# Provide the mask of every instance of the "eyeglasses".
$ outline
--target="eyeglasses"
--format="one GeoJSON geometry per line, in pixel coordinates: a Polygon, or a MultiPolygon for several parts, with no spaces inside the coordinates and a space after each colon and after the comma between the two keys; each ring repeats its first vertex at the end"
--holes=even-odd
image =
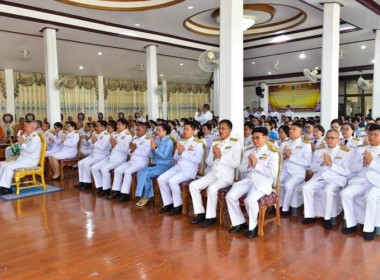
{"type": "Polygon", "coordinates": [[[380,134],[376,133],[370,133],[369,132],[368,137],[379,137],[380,135],[380,134]]]}
{"type": "Polygon", "coordinates": [[[338,137],[325,137],[326,140],[331,140],[338,139],[338,137]]]}

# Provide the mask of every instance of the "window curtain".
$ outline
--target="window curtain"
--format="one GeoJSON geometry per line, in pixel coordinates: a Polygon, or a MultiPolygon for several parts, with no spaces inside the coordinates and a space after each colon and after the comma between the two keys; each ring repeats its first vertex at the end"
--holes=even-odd
{"type": "Polygon", "coordinates": [[[67,120],[68,116],[72,116],[76,121],[78,113],[84,113],[86,119],[90,116],[95,120],[97,120],[98,106],[98,86],[96,77],[85,77],[64,75],[59,78],[67,78],[67,84],[61,89],[60,94],[61,113],[64,115],[64,120],[67,120]]]}
{"type": "Polygon", "coordinates": [[[147,86],[145,81],[119,80],[105,79],[104,83],[105,91],[105,116],[111,116],[117,120],[119,112],[122,112],[127,119],[129,115],[133,116],[136,111],[143,111],[146,115],[146,94],[147,86]]]}
{"type": "Polygon", "coordinates": [[[194,84],[174,83],[167,83],[168,101],[168,119],[179,119],[185,117],[194,117],[195,110],[198,108],[202,108],[205,103],[210,104],[210,87],[207,85],[194,84]]]}

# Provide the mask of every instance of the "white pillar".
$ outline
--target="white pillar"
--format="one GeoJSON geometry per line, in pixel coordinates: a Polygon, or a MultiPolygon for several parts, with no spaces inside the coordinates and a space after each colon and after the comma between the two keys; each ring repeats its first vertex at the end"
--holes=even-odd
{"type": "Polygon", "coordinates": [[[241,144],[244,138],[243,129],[243,101],[244,97],[243,90],[243,32],[242,28],[243,18],[243,0],[220,0],[220,17],[221,21],[220,26],[220,90],[219,100],[220,104],[219,113],[220,120],[225,119],[229,119],[233,124],[233,136],[238,138],[241,144]]]}
{"type": "Polygon", "coordinates": [[[262,98],[258,97],[261,99],[260,102],[260,108],[261,106],[264,110],[264,114],[265,113],[267,117],[269,114],[269,108],[268,110],[269,102],[269,88],[267,84],[266,84],[262,86],[263,91],[262,93],[264,97],[262,98]]]}
{"type": "Polygon", "coordinates": [[[47,112],[47,118],[50,123],[61,122],[60,99],[60,95],[59,91],[55,88],[55,82],[58,78],[58,62],[57,51],[56,34],[57,30],[53,28],[45,28],[42,30],[44,39],[44,50],[45,72],[46,90],[47,112]]]}
{"type": "Polygon", "coordinates": [[[158,96],[156,93],[158,83],[157,70],[157,54],[156,56],[157,49],[157,45],[150,45],[146,47],[147,59],[147,96],[146,101],[147,99],[147,114],[149,115],[149,119],[155,120],[159,117],[158,96]]]}
{"type": "Polygon", "coordinates": [[[106,121],[108,116],[105,115],[105,107],[104,90],[104,81],[103,76],[99,76],[97,77],[98,83],[98,112],[104,113],[103,114],[104,118],[106,121]]]}
{"type": "Polygon", "coordinates": [[[375,43],[375,52],[374,56],[375,62],[374,66],[373,83],[372,107],[372,117],[375,119],[380,116],[380,30],[376,30],[375,43]]]}
{"type": "Polygon", "coordinates": [[[340,7],[341,3],[338,1],[334,1],[326,0],[324,4],[323,30],[322,47],[322,66],[321,73],[322,71],[321,86],[321,125],[326,129],[330,129],[330,123],[332,119],[338,118],[338,105],[339,97],[338,99],[339,79],[339,41],[340,31],[339,33],[340,25],[340,7]]]}
{"type": "Polygon", "coordinates": [[[220,71],[219,69],[214,71],[213,93],[212,98],[213,96],[213,106],[214,116],[219,116],[220,112],[220,97],[219,99],[220,93],[220,71]]]}
{"type": "Polygon", "coordinates": [[[162,101],[162,114],[163,114],[162,118],[166,120],[168,119],[168,96],[167,92],[168,92],[167,86],[167,82],[168,81],[164,80],[162,81],[162,85],[165,89],[164,94],[162,96],[163,100],[162,101]]]}
{"type": "Polygon", "coordinates": [[[13,69],[5,69],[5,77],[6,97],[7,95],[6,102],[6,113],[9,113],[13,115],[15,123],[17,123],[17,121],[15,115],[15,108],[14,85],[14,74],[13,69]]]}

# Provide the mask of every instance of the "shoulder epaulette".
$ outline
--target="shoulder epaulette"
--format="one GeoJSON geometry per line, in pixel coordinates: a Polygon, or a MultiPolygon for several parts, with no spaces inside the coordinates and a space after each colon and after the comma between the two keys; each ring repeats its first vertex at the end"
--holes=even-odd
{"type": "Polygon", "coordinates": [[[176,139],[173,139],[175,138],[171,135],[168,136],[171,141],[175,144],[177,142],[176,139]]]}
{"type": "Polygon", "coordinates": [[[268,141],[266,144],[269,150],[273,152],[278,152],[278,150],[272,143],[268,143],[268,141]]]}
{"type": "Polygon", "coordinates": [[[239,140],[236,138],[230,138],[231,141],[237,142],[239,140]]]}
{"type": "Polygon", "coordinates": [[[103,134],[108,135],[108,133],[106,132],[103,134]]]}
{"type": "Polygon", "coordinates": [[[268,139],[269,142],[274,143],[276,141],[273,139],[268,139]]]}
{"type": "Polygon", "coordinates": [[[305,143],[309,144],[310,142],[307,140],[302,140],[303,143],[305,143]]]}
{"type": "Polygon", "coordinates": [[[74,132],[78,134],[80,134],[80,132],[76,130],[74,132]]]}
{"type": "Polygon", "coordinates": [[[218,141],[221,139],[218,137],[216,137],[213,141],[213,142],[218,141]]]}
{"type": "Polygon", "coordinates": [[[124,132],[126,135],[130,135],[130,132],[128,130],[124,132]]]}
{"type": "Polygon", "coordinates": [[[254,146],[251,146],[246,149],[243,151],[247,151],[250,150],[254,148],[254,146]]]}
{"type": "Polygon", "coordinates": [[[203,143],[202,140],[197,137],[195,137],[194,140],[196,143],[203,143]]]}
{"type": "Polygon", "coordinates": [[[283,143],[289,141],[289,137],[288,139],[283,140],[281,143],[283,143]]]}
{"type": "Polygon", "coordinates": [[[353,140],[358,141],[362,140],[358,137],[354,137],[353,140]]]}
{"type": "Polygon", "coordinates": [[[318,150],[324,149],[326,147],[324,146],[326,145],[322,144],[318,146],[317,149],[318,150]]]}
{"type": "Polygon", "coordinates": [[[344,146],[341,146],[340,149],[346,152],[349,152],[350,150],[350,149],[344,146]]]}
{"type": "Polygon", "coordinates": [[[147,136],[146,134],[145,139],[151,139],[151,138],[148,134],[147,136]]]}
{"type": "Polygon", "coordinates": [[[50,130],[47,132],[54,133],[54,130],[50,130]]]}
{"type": "Polygon", "coordinates": [[[357,146],[359,147],[363,147],[368,146],[364,143],[360,145],[357,146]]]}

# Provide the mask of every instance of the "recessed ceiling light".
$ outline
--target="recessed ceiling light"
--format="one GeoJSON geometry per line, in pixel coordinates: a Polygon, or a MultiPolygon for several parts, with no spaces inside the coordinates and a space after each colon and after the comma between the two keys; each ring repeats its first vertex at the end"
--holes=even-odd
{"type": "Polygon", "coordinates": [[[318,67],[313,68],[318,70],[320,68],[318,67]]]}
{"type": "Polygon", "coordinates": [[[375,63],[375,59],[374,58],[371,62],[374,64],[375,63]]]}
{"type": "Polygon", "coordinates": [[[81,65],[80,67],[79,65],[79,69],[82,70],[85,68],[81,65]]]}
{"type": "Polygon", "coordinates": [[[164,75],[165,74],[160,74],[160,77],[163,77],[164,75]]]}
{"type": "Polygon", "coordinates": [[[300,59],[302,59],[306,58],[306,55],[303,53],[302,52],[299,56],[300,59]]]}
{"type": "Polygon", "coordinates": [[[194,8],[194,6],[188,6],[188,10],[189,8],[190,10],[194,8]]]}
{"type": "Polygon", "coordinates": [[[362,45],[361,48],[361,49],[365,50],[363,49],[366,49],[366,45],[362,45]]]}
{"type": "Polygon", "coordinates": [[[278,36],[272,39],[271,42],[274,43],[278,43],[287,41],[291,39],[289,36],[285,35],[282,35],[278,36]]]}
{"type": "Polygon", "coordinates": [[[136,23],[135,26],[138,27],[141,25],[138,23],[136,23]]]}
{"type": "Polygon", "coordinates": [[[180,66],[183,66],[185,64],[181,63],[180,62],[180,66]]]}
{"type": "Polygon", "coordinates": [[[271,75],[272,73],[273,72],[268,72],[268,75],[271,75]]]}
{"type": "Polygon", "coordinates": [[[97,54],[100,56],[103,54],[100,50],[97,54]]]}
{"type": "Polygon", "coordinates": [[[255,63],[255,61],[252,61],[251,64],[254,65],[255,63]]]}

